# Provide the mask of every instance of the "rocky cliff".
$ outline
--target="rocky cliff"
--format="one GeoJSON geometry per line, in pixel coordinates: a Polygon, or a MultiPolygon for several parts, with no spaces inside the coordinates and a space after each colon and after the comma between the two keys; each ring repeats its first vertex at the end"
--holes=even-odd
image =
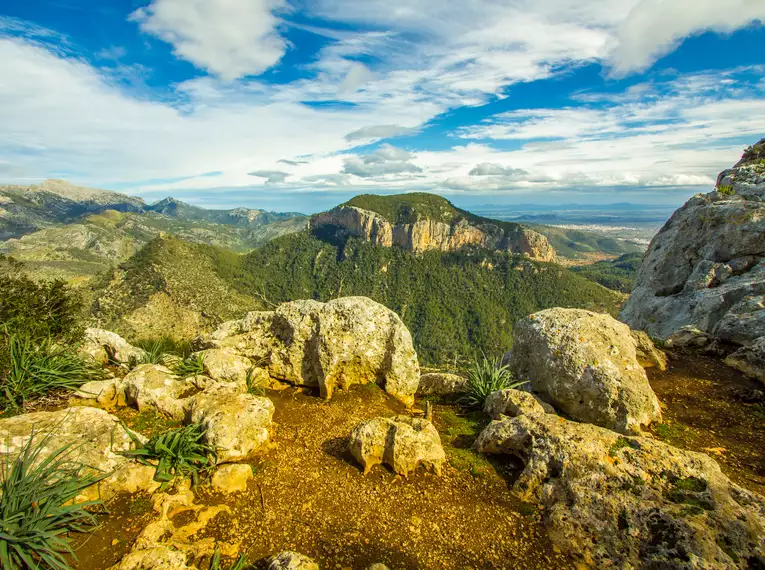
{"type": "Polygon", "coordinates": [[[429,250],[454,251],[471,246],[522,254],[539,261],[553,261],[556,253],[542,234],[519,225],[465,217],[460,216],[454,208],[444,200],[456,212],[451,215],[443,215],[438,219],[408,209],[408,219],[390,219],[380,213],[348,203],[311,217],[310,226],[313,231],[327,231],[359,237],[374,244],[389,247],[394,245],[416,253],[420,253],[429,250]]]}
{"type": "Polygon", "coordinates": [[[666,339],[681,329],[696,331],[696,335],[724,345],[751,347],[758,338],[765,336],[765,159],[765,138],[748,150],[736,167],[721,172],[715,190],[707,194],[694,196],[673,215],[652,241],[636,276],[635,287],[621,315],[621,319],[633,328],[644,330],[653,336],[666,339]]]}

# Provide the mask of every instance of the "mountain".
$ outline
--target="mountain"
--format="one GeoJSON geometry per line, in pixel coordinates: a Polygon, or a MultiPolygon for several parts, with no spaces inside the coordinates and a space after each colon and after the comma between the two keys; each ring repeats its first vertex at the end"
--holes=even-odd
{"type": "Polygon", "coordinates": [[[277,303],[298,299],[329,300],[338,296],[359,295],[370,297],[397,312],[412,332],[420,358],[425,362],[441,364],[474,355],[482,350],[488,354],[499,354],[511,345],[513,322],[532,312],[553,306],[580,307],[616,314],[624,296],[605,288],[557,264],[532,261],[526,256],[479,248],[447,252],[434,249],[415,254],[398,247],[384,247],[350,235],[341,240],[320,238],[309,230],[279,237],[243,256],[209,246],[188,243],[172,238],[156,238],[117,270],[112,278],[102,282],[95,294],[94,323],[134,339],[165,334],[183,338],[185,332],[207,328],[253,308],[266,309],[277,303]]]}
{"type": "Polygon", "coordinates": [[[361,195],[329,211],[311,216],[310,228],[318,235],[342,237],[355,236],[374,244],[388,247],[395,246],[416,253],[434,250],[452,252],[471,247],[475,247],[522,254],[539,261],[552,261],[555,256],[555,251],[542,234],[516,223],[499,221],[480,217],[455,207],[446,199],[436,195],[424,193],[411,193],[391,196],[361,195]]]}
{"type": "Polygon", "coordinates": [[[110,271],[114,265],[126,260],[159,234],[173,234],[189,242],[209,244],[240,252],[248,251],[278,236],[302,230],[307,225],[305,216],[293,213],[278,213],[242,208],[230,210],[207,210],[170,198],[148,205],[141,199],[110,191],[78,187],[59,180],[47,180],[40,185],[27,187],[13,186],[0,187],[0,240],[0,252],[24,261],[34,274],[44,277],[58,277],[73,283],[79,283],[105,271],[110,271]]]}

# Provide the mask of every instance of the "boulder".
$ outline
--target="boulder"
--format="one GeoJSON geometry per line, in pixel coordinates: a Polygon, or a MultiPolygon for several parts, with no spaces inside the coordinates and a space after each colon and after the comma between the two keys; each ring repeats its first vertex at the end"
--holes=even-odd
{"type": "Polygon", "coordinates": [[[765,337],[760,337],[749,346],[740,348],[725,358],[725,363],[729,366],[740,371],[749,377],[756,379],[765,384],[765,337]]]}
{"type": "Polygon", "coordinates": [[[35,442],[42,446],[38,458],[42,462],[54,452],[66,446],[72,447],[67,458],[73,463],[87,466],[86,471],[93,474],[110,474],[106,479],[86,490],[80,499],[87,500],[98,498],[107,499],[122,491],[142,490],[157,486],[152,482],[153,470],[144,468],[118,453],[130,449],[132,441],[116,417],[101,409],[81,406],[77,406],[54,412],[35,412],[0,420],[0,455],[3,461],[13,461],[34,434],[35,442]]]}
{"type": "Polygon", "coordinates": [[[269,561],[268,570],[319,570],[319,566],[312,560],[306,556],[292,551],[284,551],[272,557],[269,561]]]}
{"type": "Polygon", "coordinates": [[[439,372],[440,373],[428,373],[420,375],[419,385],[417,391],[417,395],[433,395],[454,396],[462,394],[468,390],[467,379],[459,375],[439,372]]]}
{"type": "Polygon", "coordinates": [[[146,354],[144,350],[135,347],[131,345],[124,339],[115,333],[101,329],[95,328],[86,328],[84,336],[84,340],[79,349],[81,353],[85,354],[104,364],[111,362],[122,363],[127,364],[131,362],[139,362],[146,354]]]}
{"type": "Polygon", "coordinates": [[[682,450],[646,437],[627,437],[597,426],[567,421],[557,416],[534,414],[492,422],[478,437],[474,446],[479,452],[517,456],[526,466],[512,487],[512,492],[523,501],[541,504],[543,520],[555,545],[591,568],[727,569],[756,567],[765,557],[765,499],[734,484],[722,473],[717,463],[704,454],[682,450]]]}
{"type": "Polygon", "coordinates": [[[405,416],[399,416],[392,418],[375,418],[358,425],[351,433],[349,448],[353,456],[363,466],[365,475],[376,465],[385,463],[391,467],[394,472],[405,477],[420,465],[440,475],[445,456],[438,432],[430,421],[424,419],[405,416]]]}
{"type": "Polygon", "coordinates": [[[535,313],[517,323],[514,329],[514,342],[509,364],[516,378],[529,382],[531,390],[573,419],[598,425],[626,433],[639,431],[641,427],[661,418],[659,402],[649,384],[644,370],[637,361],[636,344],[627,326],[606,315],[579,309],[554,308],[535,313]]]}
{"type": "Polygon", "coordinates": [[[72,402],[79,404],[90,405],[96,407],[113,408],[126,405],[125,387],[121,379],[108,379],[85,383],[76,391],[72,395],[72,402]]]}
{"type": "Polygon", "coordinates": [[[195,353],[195,356],[199,356],[203,358],[205,374],[214,380],[221,382],[232,382],[241,384],[246,387],[248,372],[253,367],[251,362],[248,358],[241,356],[232,350],[210,349],[195,353]]]}
{"type": "Polygon", "coordinates": [[[662,371],[666,370],[668,362],[666,354],[657,348],[649,336],[644,331],[631,331],[631,335],[636,344],[636,354],[639,364],[644,368],[655,367],[662,371]]]}
{"type": "Polygon", "coordinates": [[[218,461],[221,463],[246,461],[256,456],[261,449],[268,443],[274,410],[274,405],[268,398],[233,392],[225,389],[208,388],[203,392],[191,397],[190,418],[192,422],[202,424],[206,427],[208,441],[218,448],[218,461]]]}
{"type": "Polygon", "coordinates": [[[157,412],[179,421],[185,417],[189,402],[182,399],[188,394],[190,387],[170,370],[164,366],[153,364],[145,364],[137,367],[125,376],[123,382],[127,403],[136,406],[139,411],[150,411],[157,412]]]}
{"type": "Polygon", "coordinates": [[[670,348],[684,348],[682,349],[693,348],[700,349],[708,346],[712,340],[710,335],[693,326],[689,325],[682,327],[670,335],[666,341],[666,346],[670,348]]]}
{"type": "Polygon", "coordinates": [[[521,415],[533,415],[544,414],[547,412],[534,395],[527,392],[514,389],[506,389],[493,392],[486,398],[483,410],[493,419],[499,419],[503,416],[515,417],[521,415]]]}
{"type": "Polygon", "coordinates": [[[684,327],[692,327],[714,339],[746,346],[765,334],[765,309],[761,300],[765,292],[765,164],[758,162],[738,163],[734,168],[720,173],[716,191],[694,196],[678,209],[651,242],[636,276],[634,288],[619,318],[635,329],[643,330],[653,337],[665,340],[684,327]]]}
{"type": "Polygon", "coordinates": [[[242,464],[229,464],[221,466],[217,469],[212,478],[211,483],[213,488],[219,491],[227,493],[242,492],[246,490],[248,481],[254,478],[251,465],[242,464]]]}
{"type": "Polygon", "coordinates": [[[329,399],[336,388],[346,388],[352,384],[376,382],[387,392],[408,405],[412,405],[419,380],[419,366],[410,333],[398,316],[387,308],[365,297],[343,297],[324,303],[308,300],[281,304],[275,311],[250,313],[242,320],[225,323],[208,338],[203,341],[207,346],[230,350],[261,364],[272,378],[294,384],[319,387],[322,397],[329,399]]]}

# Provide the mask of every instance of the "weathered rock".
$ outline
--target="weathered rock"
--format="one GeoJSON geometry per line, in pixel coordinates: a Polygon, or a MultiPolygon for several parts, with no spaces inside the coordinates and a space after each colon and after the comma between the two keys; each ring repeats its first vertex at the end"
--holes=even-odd
{"type": "Polygon", "coordinates": [[[715,339],[747,345],[765,334],[765,311],[761,299],[765,291],[765,164],[744,162],[720,174],[716,191],[703,195],[696,195],[678,209],[652,241],[636,276],[634,289],[619,318],[635,329],[645,330],[651,336],[666,339],[684,327],[693,327],[715,339]]]}
{"type": "Polygon", "coordinates": [[[66,446],[72,447],[67,458],[73,463],[87,466],[86,472],[93,474],[111,474],[108,478],[84,491],[81,499],[87,500],[99,497],[106,499],[123,490],[130,491],[137,487],[152,486],[150,476],[147,481],[145,469],[118,453],[131,448],[131,439],[116,417],[101,409],[81,406],[77,406],[54,412],[35,412],[0,420],[0,455],[11,461],[18,455],[34,433],[35,443],[40,444],[39,462],[44,460],[54,452],[66,446]]]}
{"type": "Polygon", "coordinates": [[[715,461],[703,454],[678,449],[653,439],[641,437],[626,437],[600,427],[568,421],[553,415],[527,415],[493,422],[482,432],[474,446],[483,453],[510,454],[519,457],[526,467],[511,489],[523,501],[541,503],[544,522],[556,546],[594,568],[745,569],[765,557],[765,499],[734,484],[723,474],[715,461]]]}
{"type": "Polygon", "coordinates": [[[710,335],[693,326],[688,325],[680,328],[669,336],[666,342],[666,346],[672,348],[703,348],[709,345],[712,339],[710,335]]]}
{"type": "Polygon", "coordinates": [[[555,258],[555,252],[544,235],[516,224],[501,226],[488,222],[473,224],[458,215],[448,222],[429,218],[421,218],[409,223],[393,223],[378,213],[349,205],[341,205],[327,212],[316,214],[311,217],[310,226],[313,231],[325,231],[329,229],[344,235],[352,235],[381,246],[390,247],[394,245],[416,253],[421,253],[428,250],[455,251],[467,247],[478,247],[524,254],[532,259],[549,262],[555,258]]]}
{"type": "Polygon", "coordinates": [[[213,475],[211,483],[213,488],[222,492],[229,493],[242,492],[246,490],[248,481],[254,478],[251,465],[243,464],[230,464],[219,467],[213,475]]]}
{"type": "Polygon", "coordinates": [[[388,566],[384,564],[380,563],[375,563],[368,567],[367,570],[390,570],[388,566]]]}
{"type": "Polygon", "coordinates": [[[659,403],[649,384],[644,370],[637,361],[635,340],[631,336],[629,328],[608,315],[577,309],[554,308],[535,313],[517,323],[514,329],[514,342],[510,364],[515,377],[529,382],[531,390],[574,419],[595,424],[626,433],[639,431],[641,425],[646,425],[661,418],[659,403]]]}
{"type": "Polygon", "coordinates": [[[467,379],[459,375],[447,373],[428,373],[420,375],[419,385],[417,391],[417,395],[442,395],[446,396],[453,395],[458,395],[467,391],[467,379]]]}
{"type": "Polygon", "coordinates": [[[319,570],[319,566],[307,556],[291,551],[284,551],[272,557],[269,562],[268,570],[319,570]]]}
{"type": "Polygon", "coordinates": [[[152,364],[145,364],[137,367],[124,377],[123,382],[127,402],[131,405],[135,405],[139,411],[154,411],[180,421],[185,417],[190,402],[183,397],[189,392],[189,385],[183,381],[170,370],[164,366],[152,364]]]}
{"type": "Polygon", "coordinates": [[[521,415],[535,415],[547,413],[537,399],[530,393],[514,389],[505,389],[493,392],[486,398],[483,410],[493,419],[499,419],[503,415],[511,417],[515,417],[521,415]]]}
{"type": "Polygon", "coordinates": [[[274,409],[273,403],[267,398],[243,393],[237,393],[224,389],[209,388],[191,398],[191,422],[202,423],[206,428],[208,441],[218,448],[218,459],[220,463],[245,461],[254,457],[268,442],[274,409]]]}
{"type": "Polygon", "coordinates": [[[666,354],[662,351],[658,349],[648,335],[642,331],[631,331],[632,338],[636,341],[636,354],[639,364],[644,368],[655,367],[662,371],[666,370],[668,362],[666,354]]]}
{"type": "Polygon", "coordinates": [[[760,337],[749,346],[740,348],[725,359],[725,363],[729,366],[742,372],[746,375],[765,383],[765,337],[760,337]]]}
{"type": "Polygon", "coordinates": [[[151,548],[130,552],[117,564],[109,568],[109,570],[196,570],[196,566],[187,566],[186,561],[187,557],[186,553],[164,546],[157,546],[151,548]]]}
{"type": "Polygon", "coordinates": [[[206,344],[235,352],[261,364],[272,378],[298,385],[318,386],[323,397],[330,399],[335,388],[346,388],[352,384],[376,382],[387,392],[410,406],[419,381],[419,366],[410,333],[397,315],[385,307],[365,297],[344,297],[325,303],[307,300],[281,304],[275,311],[250,313],[243,320],[226,323],[206,340],[206,344]]]}
{"type": "Polygon", "coordinates": [[[422,465],[440,475],[445,456],[440,440],[439,434],[431,422],[424,419],[405,416],[398,416],[394,418],[375,418],[358,425],[351,433],[349,448],[353,456],[363,466],[365,475],[376,465],[385,463],[391,467],[395,473],[406,476],[422,465]]]}
{"type": "Polygon", "coordinates": [[[216,381],[227,382],[234,382],[246,386],[248,372],[252,367],[252,363],[249,359],[242,356],[231,350],[209,349],[194,354],[203,358],[205,374],[216,381]]]}
{"type": "Polygon", "coordinates": [[[79,389],[72,394],[72,399],[73,403],[83,404],[108,408],[113,408],[126,405],[125,387],[121,379],[113,379],[94,381],[83,384],[79,389]]]}
{"type": "Polygon", "coordinates": [[[110,361],[127,364],[132,361],[139,362],[146,354],[144,350],[135,347],[131,345],[120,336],[115,333],[101,329],[95,328],[87,328],[85,331],[84,340],[79,350],[85,354],[104,364],[110,361]]]}

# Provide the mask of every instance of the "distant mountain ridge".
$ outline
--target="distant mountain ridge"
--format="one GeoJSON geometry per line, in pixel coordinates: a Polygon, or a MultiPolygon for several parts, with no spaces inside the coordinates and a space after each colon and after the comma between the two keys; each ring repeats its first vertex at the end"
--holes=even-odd
{"type": "Polygon", "coordinates": [[[360,195],[326,212],[313,215],[310,221],[311,230],[320,234],[335,233],[338,237],[348,235],[358,237],[373,244],[388,247],[395,246],[417,253],[432,250],[451,252],[470,247],[475,247],[521,254],[538,261],[552,261],[555,257],[555,251],[542,234],[516,223],[499,221],[480,217],[456,207],[443,197],[425,193],[409,193],[389,196],[360,195]]]}

